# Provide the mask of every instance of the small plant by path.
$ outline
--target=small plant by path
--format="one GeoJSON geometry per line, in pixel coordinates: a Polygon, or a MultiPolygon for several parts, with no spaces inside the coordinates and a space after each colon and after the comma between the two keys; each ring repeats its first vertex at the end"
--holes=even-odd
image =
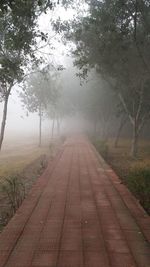
{"type": "Polygon", "coordinates": [[[125,180],[126,183],[129,188],[135,195],[139,200],[140,204],[144,207],[146,211],[150,214],[150,168],[138,168],[131,171],[130,171],[125,180]]]}
{"type": "Polygon", "coordinates": [[[2,192],[7,199],[9,208],[10,208],[10,215],[13,216],[21,204],[25,197],[25,185],[22,178],[19,174],[14,174],[11,176],[7,177],[1,187],[2,192]]]}
{"type": "MultiPolygon", "coordinates": [[[[30,191],[33,185],[36,181],[39,176],[42,175],[48,164],[48,162],[52,161],[55,156],[56,153],[63,143],[65,139],[59,139],[54,141],[51,147],[51,144],[48,150],[48,148],[46,149],[47,153],[46,154],[42,154],[34,160],[33,160],[28,164],[22,168],[22,170],[17,171],[17,169],[13,170],[14,169],[10,169],[8,175],[4,172],[3,176],[1,173],[0,186],[0,232],[1,232],[3,228],[9,221],[15,213],[21,204],[25,197],[30,191]]],[[[7,166],[9,169],[9,165],[7,162],[7,166]]],[[[44,148],[41,152],[46,150],[44,148]]],[[[17,158],[16,160],[15,164],[16,162],[17,164],[17,158]]]]}
{"type": "Polygon", "coordinates": [[[3,228],[9,221],[15,213],[22,203],[25,197],[29,192],[37,178],[41,175],[47,166],[48,162],[48,159],[46,155],[41,155],[41,156],[26,166],[22,172],[17,173],[15,172],[10,175],[5,177],[1,180],[0,187],[0,232],[3,228]]]}

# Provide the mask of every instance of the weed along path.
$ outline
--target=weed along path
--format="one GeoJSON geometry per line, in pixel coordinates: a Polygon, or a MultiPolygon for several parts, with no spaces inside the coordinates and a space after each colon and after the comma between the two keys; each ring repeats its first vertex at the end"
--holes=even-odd
{"type": "Polygon", "coordinates": [[[93,147],[85,137],[73,137],[68,139],[52,164],[50,164],[45,172],[39,179],[17,212],[0,236],[0,267],[107,267],[150,267],[150,252],[148,242],[150,239],[150,220],[136,200],[121,182],[117,176],[96,152],[93,147]]]}

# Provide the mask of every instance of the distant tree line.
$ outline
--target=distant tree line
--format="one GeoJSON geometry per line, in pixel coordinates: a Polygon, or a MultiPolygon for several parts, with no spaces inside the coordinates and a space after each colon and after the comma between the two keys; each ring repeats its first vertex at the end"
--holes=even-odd
{"type": "Polygon", "coordinates": [[[42,123],[45,119],[50,121],[51,131],[49,134],[49,138],[50,142],[53,141],[54,135],[56,132],[58,136],[60,136],[61,126],[62,120],[67,117],[73,115],[75,111],[72,106],[72,98],[68,99],[68,89],[66,93],[62,85],[62,80],[60,75],[60,71],[48,66],[42,69],[43,70],[38,69],[33,73],[27,77],[24,83],[24,90],[20,92],[20,98],[24,108],[27,110],[27,116],[29,112],[30,113],[36,113],[39,118],[39,148],[42,144],[42,123]]]}

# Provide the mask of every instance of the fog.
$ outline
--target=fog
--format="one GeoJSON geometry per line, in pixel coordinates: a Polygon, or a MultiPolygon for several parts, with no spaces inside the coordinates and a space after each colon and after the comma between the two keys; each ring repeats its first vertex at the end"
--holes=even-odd
{"type": "MultiPolygon", "coordinates": [[[[106,37],[106,42],[104,47],[100,47],[99,39],[93,30],[90,33],[90,21],[83,19],[93,14],[88,12],[88,5],[79,4],[76,8],[70,7],[66,9],[60,5],[56,5],[55,9],[42,12],[38,19],[37,29],[44,37],[36,37],[35,56],[38,61],[33,68],[30,60],[26,66],[24,72],[26,78],[14,86],[9,98],[8,110],[4,140],[4,148],[6,143],[14,138],[31,138],[37,141],[40,134],[38,125],[42,124],[42,139],[64,134],[81,133],[89,133],[103,139],[114,138],[118,133],[122,131],[122,136],[132,138],[132,131],[142,132],[144,137],[148,136],[149,119],[146,115],[144,106],[149,96],[145,88],[144,95],[145,98],[141,97],[140,89],[134,91],[133,88],[139,88],[140,80],[143,74],[136,76],[141,67],[141,61],[137,69],[132,73],[137,63],[137,58],[133,51],[129,51],[127,58],[123,62],[128,62],[128,65],[119,65],[121,56],[124,52],[120,49],[122,54],[117,58],[117,52],[113,48],[107,47],[107,37],[103,31],[100,36],[106,37]],[[133,121],[134,121],[139,115],[139,124],[135,130],[133,121]],[[40,96],[40,106],[34,106],[34,102],[39,104],[37,95],[38,89],[40,96]],[[103,49],[104,51],[100,53],[98,49],[103,49]],[[46,91],[48,86],[50,92],[46,91]],[[65,36],[69,33],[69,38],[65,36]],[[131,54],[132,58],[130,63],[131,54]]],[[[2,119],[3,111],[3,101],[0,104],[0,114],[2,119]]],[[[144,77],[147,85],[149,81],[146,73],[144,77]]],[[[110,40],[109,44],[114,40],[110,40]]]]}
{"type": "MultiPolygon", "coordinates": [[[[19,137],[27,138],[31,135],[31,138],[38,138],[39,122],[38,113],[31,113],[27,111],[25,107],[24,108],[18,93],[22,90],[19,86],[15,86],[14,90],[11,95],[9,102],[8,110],[8,114],[6,126],[4,146],[10,140],[15,140],[19,137]]],[[[59,79],[61,79],[62,85],[61,91],[67,90],[69,94],[69,89],[71,94],[73,93],[77,103],[80,92],[78,91],[83,90],[84,86],[81,89],[80,81],[78,77],[76,77],[76,73],[77,69],[73,65],[73,58],[65,56],[61,56],[61,61],[59,57],[59,60],[58,64],[62,64],[66,68],[60,75],[59,79]]],[[[75,107],[76,114],[70,116],[66,116],[62,124],[61,130],[62,134],[66,133],[70,133],[83,131],[84,127],[85,120],[81,118],[77,112],[77,107],[75,107]]],[[[51,130],[52,124],[52,120],[47,119],[46,116],[43,119],[43,124],[42,129],[43,135],[47,137],[51,130]]],[[[2,118],[3,106],[3,102],[0,105],[0,115],[2,118]]]]}
{"type": "MultiPolygon", "coordinates": [[[[76,77],[74,68],[73,67],[73,62],[71,57],[67,55],[68,53],[68,48],[62,43],[59,35],[55,36],[55,34],[52,29],[51,24],[49,17],[53,18],[58,16],[58,14],[63,18],[65,15],[65,19],[70,19],[74,15],[74,11],[72,10],[67,11],[63,8],[58,7],[55,11],[50,11],[46,14],[44,14],[40,17],[38,22],[39,28],[43,32],[48,34],[50,41],[50,45],[48,45],[43,48],[39,49],[38,54],[43,57],[45,61],[45,65],[48,63],[55,67],[62,65],[65,69],[62,75],[63,88],[71,86],[72,81],[77,88],[79,85],[79,81],[76,77]],[[55,49],[52,48],[55,47],[55,49]]],[[[7,121],[6,126],[5,134],[4,145],[9,141],[15,140],[16,141],[18,137],[29,138],[30,135],[32,139],[38,138],[39,121],[37,113],[32,113],[28,112],[23,106],[20,98],[19,93],[22,89],[18,85],[14,86],[14,87],[9,100],[7,121]]],[[[47,137],[52,125],[52,121],[45,117],[43,120],[43,124],[42,128],[43,136],[47,137]]],[[[2,119],[3,109],[3,103],[0,103],[0,116],[2,119]]],[[[62,131],[66,132],[66,124],[64,124],[62,131]]],[[[43,46],[40,41],[39,47],[43,46]]],[[[71,122],[68,123],[71,124],[71,122]]]]}
{"type": "MultiPolygon", "coordinates": [[[[78,70],[73,65],[73,59],[70,52],[70,44],[64,44],[61,40],[61,36],[58,34],[56,35],[51,26],[51,22],[50,18],[57,18],[58,16],[65,20],[72,19],[76,12],[73,8],[66,11],[64,8],[57,7],[54,11],[50,11],[43,15],[39,17],[38,24],[39,29],[45,33],[48,33],[48,37],[50,41],[49,44],[43,47],[43,43],[40,41],[38,46],[43,48],[38,49],[37,56],[42,56],[45,62],[43,66],[47,64],[55,68],[60,65],[62,65],[64,69],[59,75],[59,80],[61,80],[61,88],[62,92],[68,90],[68,98],[70,94],[69,91],[74,94],[77,103],[78,94],[81,89],[80,81],[76,74],[78,70]]],[[[18,137],[19,138],[28,138],[31,136],[32,139],[37,138],[38,140],[39,130],[39,120],[37,112],[28,112],[26,108],[24,107],[18,93],[23,90],[24,84],[21,84],[21,88],[19,85],[15,85],[12,91],[11,95],[9,99],[8,112],[6,124],[4,143],[4,150],[5,148],[5,143],[12,142],[12,140],[16,141],[18,137]]],[[[62,134],[65,133],[82,132],[85,127],[84,126],[85,121],[77,113],[77,107],[75,107],[75,113],[70,116],[67,115],[63,120],[61,127],[62,134]]],[[[52,124],[52,120],[47,119],[46,114],[43,118],[42,127],[42,135],[46,137],[50,135],[52,124]]],[[[2,119],[3,109],[3,103],[0,103],[0,116],[2,119]]]]}

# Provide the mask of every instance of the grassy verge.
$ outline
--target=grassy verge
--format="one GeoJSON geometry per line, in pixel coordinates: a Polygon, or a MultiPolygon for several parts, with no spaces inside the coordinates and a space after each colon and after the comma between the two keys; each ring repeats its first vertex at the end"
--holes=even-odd
{"type": "Polygon", "coordinates": [[[14,147],[11,149],[2,151],[0,155],[0,179],[3,179],[3,177],[11,175],[11,173],[17,172],[21,172],[24,168],[27,165],[31,162],[33,161],[41,155],[44,154],[48,155],[50,152],[49,147],[45,145],[43,147],[39,148],[34,144],[30,143],[25,145],[14,148],[16,147],[14,147]]]}
{"type": "Polygon", "coordinates": [[[49,160],[52,159],[59,147],[62,143],[62,140],[54,140],[52,144],[49,144],[48,140],[45,139],[41,148],[39,148],[34,140],[28,139],[30,140],[22,140],[19,142],[8,143],[0,153],[0,233],[3,228],[8,222],[15,213],[18,208],[26,195],[27,195],[37,178],[41,175],[46,167],[49,160]]]}
{"type": "Polygon", "coordinates": [[[109,140],[107,143],[102,141],[97,140],[93,142],[95,146],[100,153],[116,172],[122,180],[124,184],[126,184],[129,189],[136,197],[145,210],[150,214],[150,141],[141,140],[139,144],[139,155],[137,159],[133,159],[130,155],[130,140],[122,139],[118,148],[114,148],[114,140],[109,140]]]}

